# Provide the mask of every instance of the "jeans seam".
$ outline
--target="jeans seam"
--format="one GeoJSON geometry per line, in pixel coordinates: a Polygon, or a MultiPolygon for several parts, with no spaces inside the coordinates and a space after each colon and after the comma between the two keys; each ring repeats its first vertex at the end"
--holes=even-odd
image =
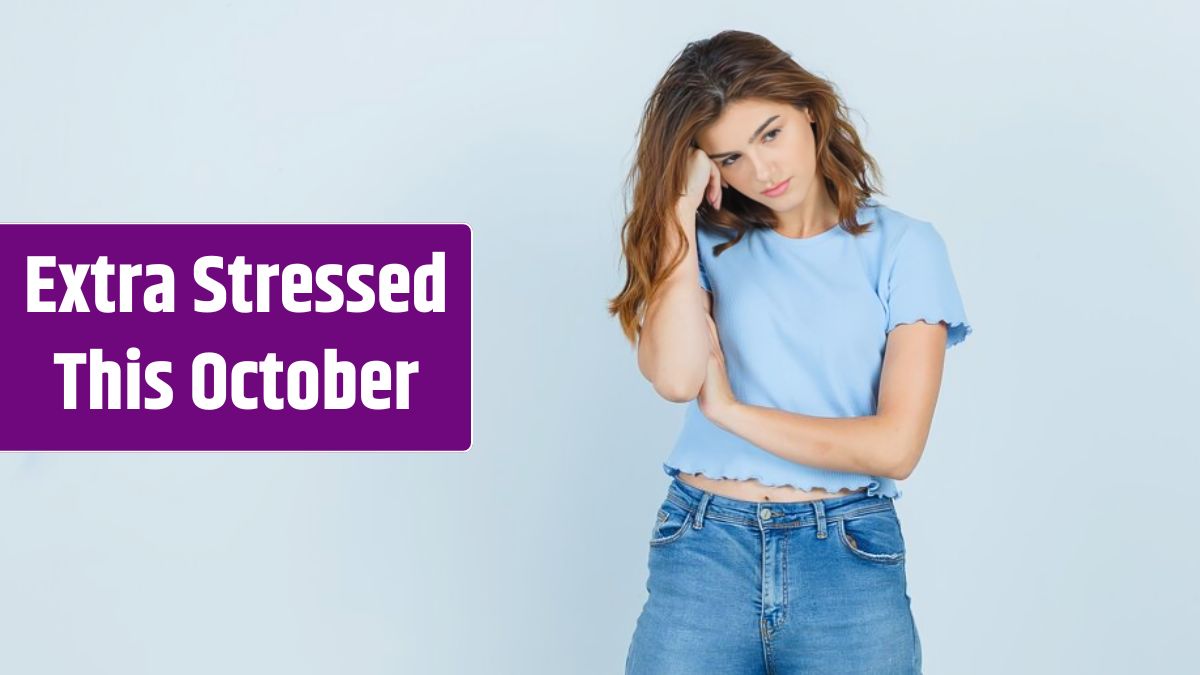
{"type": "Polygon", "coordinates": [[[785,532],[781,538],[782,542],[782,602],[778,620],[776,626],[776,631],[782,628],[787,620],[789,611],[788,602],[788,584],[789,580],[788,571],[788,563],[789,551],[788,544],[789,536],[785,532]]]}

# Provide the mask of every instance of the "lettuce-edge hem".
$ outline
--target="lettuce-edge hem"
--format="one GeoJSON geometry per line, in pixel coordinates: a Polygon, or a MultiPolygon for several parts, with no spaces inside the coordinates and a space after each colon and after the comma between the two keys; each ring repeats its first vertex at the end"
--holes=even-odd
{"type": "Polygon", "coordinates": [[[964,320],[952,320],[944,318],[935,318],[928,316],[916,316],[911,318],[907,318],[891,321],[885,334],[889,334],[897,325],[910,324],[921,322],[929,324],[947,323],[947,337],[946,350],[962,342],[974,332],[972,326],[964,320]]]}
{"type": "MultiPolygon", "coordinates": [[[[820,488],[832,493],[837,493],[844,489],[855,489],[866,487],[868,496],[899,498],[904,494],[897,486],[894,494],[888,494],[882,491],[883,483],[875,477],[871,477],[866,483],[844,484],[837,487],[832,487],[815,483],[780,482],[773,482],[761,475],[750,472],[734,476],[718,469],[709,470],[688,468],[686,472],[701,475],[709,478],[742,480],[753,479],[769,487],[793,487],[808,491],[820,488]]],[[[683,469],[663,463],[663,467],[667,474],[673,477],[683,469]]]]}

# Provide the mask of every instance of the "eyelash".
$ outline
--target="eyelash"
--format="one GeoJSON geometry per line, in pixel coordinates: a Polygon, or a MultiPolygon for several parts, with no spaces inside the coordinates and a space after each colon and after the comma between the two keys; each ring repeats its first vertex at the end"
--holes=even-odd
{"type": "MultiPolygon", "coordinates": [[[[731,166],[731,164],[727,163],[731,160],[735,160],[739,157],[735,154],[734,156],[725,158],[721,163],[722,167],[731,166]]],[[[772,141],[775,137],[770,134],[775,134],[781,131],[781,128],[776,128],[764,135],[764,141],[768,140],[767,137],[770,136],[772,141]]]]}

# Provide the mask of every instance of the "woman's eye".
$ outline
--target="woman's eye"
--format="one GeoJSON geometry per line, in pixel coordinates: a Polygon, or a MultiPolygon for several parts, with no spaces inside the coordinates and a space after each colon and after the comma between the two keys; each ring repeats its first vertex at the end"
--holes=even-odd
{"type": "MultiPolygon", "coordinates": [[[[777,128],[772,130],[763,136],[764,141],[774,140],[774,135],[780,133],[782,128],[777,128]]],[[[737,155],[733,155],[722,160],[721,165],[724,166],[730,166],[733,160],[735,160],[739,157],[737,155]]]]}

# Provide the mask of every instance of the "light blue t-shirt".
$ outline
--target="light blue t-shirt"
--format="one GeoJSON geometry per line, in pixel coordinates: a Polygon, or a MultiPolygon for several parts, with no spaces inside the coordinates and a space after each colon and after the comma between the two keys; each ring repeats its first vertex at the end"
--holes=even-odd
{"type": "MultiPolygon", "coordinates": [[[[875,415],[886,337],[898,323],[948,323],[947,350],[971,333],[943,239],[929,222],[920,221],[869,198],[857,211],[858,224],[873,223],[867,232],[856,237],[839,225],[816,236],[792,239],[767,228],[750,228],[739,242],[714,257],[713,246],[733,239],[734,231],[697,226],[700,284],[713,294],[713,314],[720,336],[732,390],[740,402],[819,417],[851,417],[875,415]]],[[[714,478],[753,478],[769,486],[790,485],[807,490],[820,486],[831,492],[867,487],[869,496],[902,497],[892,478],[826,470],[796,463],[769,452],[709,421],[694,399],[687,404],[681,432],[663,468],[671,477],[681,470],[714,478]]]]}

